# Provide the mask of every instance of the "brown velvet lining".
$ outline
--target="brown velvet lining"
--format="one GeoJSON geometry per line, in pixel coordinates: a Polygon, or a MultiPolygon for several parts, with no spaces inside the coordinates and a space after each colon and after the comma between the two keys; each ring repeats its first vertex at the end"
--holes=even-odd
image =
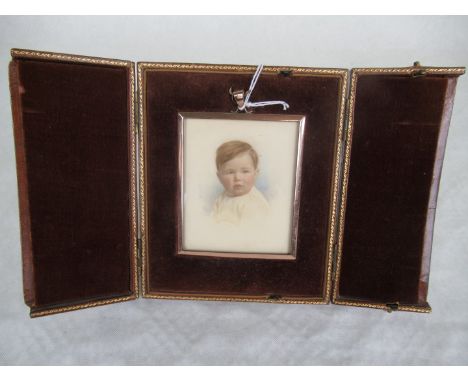
{"type": "Polygon", "coordinates": [[[15,58],[11,65],[11,84],[17,157],[21,221],[22,227],[25,292],[26,302],[36,311],[51,307],[75,304],[107,298],[132,295],[133,291],[130,250],[129,169],[129,137],[130,67],[120,67],[49,61],[37,59],[15,58]]]}
{"type": "Polygon", "coordinates": [[[426,305],[428,268],[435,202],[451,108],[451,100],[456,79],[433,75],[417,78],[406,75],[389,75],[360,75],[357,81],[353,126],[351,159],[346,206],[346,213],[338,298],[383,303],[393,303],[426,305]]]}
{"type": "MultiPolygon", "coordinates": [[[[230,86],[234,89],[247,89],[253,73],[217,72],[180,72],[145,69],[144,78],[145,93],[146,169],[147,184],[146,191],[147,215],[147,294],[178,293],[207,295],[266,296],[270,295],[312,298],[324,298],[331,193],[340,99],[343,84],[340,75],[322,76],[318,75],[285,77],[277,74],[262,74],[252,97],[259,100],[282,99],[291,104],[287,113],[306,115],[302,172],[302,191],[297,250],[297,259],[293,261],[254,259],[241,259],[176,256],[177,224],[176,202],[178,154],[177,117],[178,112],[228,112],[235,109],[228,93],[230,86]]],[[[281,113],[281,109],[273,108],[257,109],[254,113],[281,113]]]]}

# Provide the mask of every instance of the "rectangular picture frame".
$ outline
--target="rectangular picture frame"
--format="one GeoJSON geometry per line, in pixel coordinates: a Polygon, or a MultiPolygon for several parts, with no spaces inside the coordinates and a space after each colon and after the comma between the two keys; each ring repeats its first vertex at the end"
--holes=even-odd
{"type": "Polygon", "coordinates": [[[238,258],[249,258],[279,260],[294,260],[296,257],[296,247],[298,231],[298,223],[300,208],[301,170],[303,146],[303,136],[306,119],[305,115],[281,114],[263,114],[243,113],[239,112],[229,113],[185,112],[179,112],[178,117],[179,157],[178,160],[178,223],[177,246],[177,255],[204,256],[238,258]],[[292,122],[297,124],[297,131],[293,153],[295,157],[293,161],[294,165],[293,188],[292,193],[291,210],[289,219],[290,225],[289,243],[287,253],[276,251],[248,251],[220,250],[190,250],[184,246],[184,228],[185,224],[184,215],[184,201],[190,196],[185,194],[185,154],[186,138],[185,131],[187,127],[186,122],[190,119],[206,120],[211,121],[215,120],[237,122],[241,123],[258,122],[271,122],[277,124],[283,122],[287,123],[292,122]]]}
{"type": "MultiPolygon", "coordinates": [[[[257,98],[281,99],[286,95],[285,101],[291,102],[290,114],[307,116],[304,131],[302,167],[301,201],[298,230],[297,257],[291,261],[256,258],[178,255],[179,248],[177,231],[180,223],[177,211],[180,204],[178,184],[179,145],[178,116],[180,112],[229,113],[236,109],[234,100],[229,96],[231,89],[246,89],[255,71],[256,66],[158,63],[141,62],[137,65],[138,83],[140,211],[141,289],[143,298],[319,304],[329,304],[332,278],[332,264],[335,245],[339,187],[339,161],[343,135],[348,71],[344,69],[327,69],[288,67],[264,67],[256,92],[257,98]],[[313,199],[304,195],[314,195],[320,193],[313,199]],[[179,92],[182,84],[187,91],[179,92]],[[269,89],[266,96],[261,89],[269,89]],[[207,102],[208,90],[211,98],[207,102]]],[[[287,112],[260,108],[252,113],[259,116],[273,113],[285,116],[287,112]]]]}

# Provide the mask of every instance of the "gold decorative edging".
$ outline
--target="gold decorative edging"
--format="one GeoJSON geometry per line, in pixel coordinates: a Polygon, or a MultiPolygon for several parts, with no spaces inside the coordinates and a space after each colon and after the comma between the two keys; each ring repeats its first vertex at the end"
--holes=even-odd
{"type": "Polygon", "coordinates": [[[146,191],[146,178],[145,157],[146,147],[145,138],[146,134],[143,103],[144,105],[143,92],[144,94],[143,81],[142,64],[138,62],[137,66],[138,88],[138,108],[139,140],[139,188],[140,210],[140,246],[141,266],[140,270],[141,286],[140,292],[143,297],[146,297],[146,244],[147,240],[146,217],[146,197],[145,199],[146,191]]]}
{"type": "Polygon", "coordinates": [[[341,268],[342,250],[344,230],[345,212],[346,208],[348,181],[348,177],[349,173],[352,132],[354,113],[355,91],[356,87],[357,75],[355,71],[353,71],[351,77],[351,83],[348,103],[347,130],[344,152],[341,195],[341,204],[339,214],[337,252],[335,268],[335,279],[333,287],[332,303],[339,304],[337,297],[341,268]]]}
{"type": "Polygon", "coordinates": [[[68,306],[64,307],[48,309],[37,311],[31,310],[30,317],[33,318],[45,316],[55,314],[88,308],[105,305],[109,305],[109,304],[127,301],[136,299],[136,296],[131,295],[127,297],[115,298],[105,300],[101,300],[93,302],[68,306]]]}
{"type": "Polygon", "coordinates": [[[266,303],[270,303],[277,304],[275,303],[290,304],[301,304],[326,305],[329,303],[322,299],[296,299],[290,298],[286,299],[248,298],[237,297],[205,296],[197,296],[195,295],[191,296],[179,294],[167,294],[169,295],[161,294],[147,294],[143,297],[154,299],[177,300],[211,301],[228,302],[243,302],[266,303]]]}
{"type": "Polygon", "coordinates": [[[327,302],[330,301],[331,290],[332,286],[334,255],[334,251],[336,239],[336,232],[337,228],[336,215],[338,211],[339,203],[339,196],[340,174],[341,170],[340,166],[342,146],[344,142],[342,141],[346,110],[346,103],[348,80],[348,71],[345,71],[342,80],[342,89],[341,100],[338,124],[339,126],[336,141],[334,167],[334,176],[332,196],[332,204],[329,231],[330,229],[328,248],[328,261],[327,272],[326,295],[327,302]]]}
{"type": "Polygon", "coordinates": [[[130,183],[131,195],[131,225],[133,241],[132,245],[133,249],[133,266],[134,270],[133,279],[134,284],[133,284],[135,296],[137,299],[139,296],[139,290],[138,259],[138,238],[137,207],[136,188],[137,190],[136,159],[136,148],[137,132],[135,120],[136,117],[135,112],[135,69],[133,63],[130,69],[130,116],[131,126],[130,130],[131,153],[130,157],[131,165],[130,183]]]}
{"type": "MultiPolygon", "coordinates": [[[[255,72],[257,66],[249,65],[234,65],[212,64],[191,64],[169,63],[138,62],[138,69],[155,69],[160,70],[183,71],[208,72],[221,72],[226,71],[233,72],[255,72]]],[[[322,75],[342,75],[349,71],[345,69],[327,69],[300,67],[278,66],[265,66],[261,72],[274,73],[281,71],[294,71],[294,75],[299,74],[304,74],[311,75],[309,74],[322,75]]]]}
{"type": "MultiPolygon", "coordinates": [[[[339,298],[338,294],[342,257],[345,216],[347,197],[348,184],[353,127],[356,90],[357,79],[359,75],[379,74],[402,74],[411,75],[423,71],[425,75],[429,74],[448,75],[461,75],[465,73],[465,67],[427,67],[417,65],[403,68],[356,68],[352,70],[348,106],[347,132],[343,162],[342,188],[341,195],[341,205],[339,215],[339,222],[335,276],[333,286],[332,303],[339,305],[344,305],[389,310],[389,308],[386,304],[359,302],[339,298]]],[[[426,307],[422,307],[415,305],[399,305],[396,310],[423,313],[427,313],[431,312],[430,306],[426,307]]]]}
{"type": "Polygon", "coordinates": [[[454,75],[461,75],[465,73],[465,67],[427,67],[417,65],[419,66],[415,66],[400,68],[356,68],[352,69],[352,73],[357,75],[358,74],[364,75],[367,74],[412,74],[416,72],[423,71],[427,74],[454,75]]]}
{"type": "Polygon", "coordinates": [[[140,185],[140,212],[141,246],[141,293],[144,298],[196,300],[232,301],[270,303],[329,304],[332,285],[333,263],[333,256],[336,232],[336,215],[338,211],[338,207],[340,176],[340,156],[346,109],[346,103],[348,76],[348,69],[326,69],[301,67],[267,66],[262,69],[264,73],[277,73],[281,71],[293,71],[295,75],[325,75],[339,76],[341,81],[341,89],[338,122],[338,131],[336,137],[336,150],[334,162],[334,171],[331,195],[332,202],[329,226],[324,297],[316,300],[286,299],[233,298],[223,297],[206,297],[154,294],[148,293],[146,289],[147,275],[147,230],[145,188],[146,190],[145,158],[146,140],[145,101],[143,95],[145,94],[144,73],[146,69],[180,71],[207,72],[241,72],[254,73],[257,67],[253,66],[206,64],[154,63],[149,62],[141,62],[137,63],[138,81],[139,120],[140,144],[140,173],[139,177],[140,185]]]}
{"type": "Polygon", "coordinates": [[[363,307],[368,308],[385,310],[389,312],[398,311],[402,311],[422,313],[429,313],[432,311],[430,306],[424,307],[413,305],[400,305],[395,309],[391,309],[386,304],[374,303],[359,302],[348,300],[343,299],[332,302],[335,304],[338,305],[343,305],[357,307],[363,307]]]}
{"type": "Polygon", "coordinates": [[[31,50],[23,50],[13,48],[15,49],[11,49],[11,56],[14,58],[35,58],[48,60],[52,61],[71,62],[75,62],[91,64],[96,64],[116,66],[132,66],[132,62],[123,60],[109,59],[97,57],[84,56],[78,55],[57,53],[47,52],[31,50]]]}

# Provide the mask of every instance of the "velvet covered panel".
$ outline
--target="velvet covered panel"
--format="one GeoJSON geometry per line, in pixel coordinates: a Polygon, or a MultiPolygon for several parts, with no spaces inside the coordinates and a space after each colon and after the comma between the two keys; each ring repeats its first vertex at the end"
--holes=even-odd
{"type": "MultiPolygon", "coordinates": [[[[252,98],[258,100],[280,99],[289,102],[290,108],[286,113],[306,116],[302,170],[302,184],[300,206],[297,257],[294,261],[258,259],[239,259],[193,256],[176,256],[177,227],[177,185],[178,151],[177,117],[179,112],[230,112],[236,108],[229,95],[229,89],[247,89],[254,70],[248,72],[195,70],[171,70],[144,68],[143,73],[144,127],[145,140],[146,210],[146,265],[145,281],[146,293],[150,295],[167,294],[185,295],[293,298],[312,298],[325,299],[325,282],[327,274],[327,252],[330,229],[331,198],[342,93],[344,89],[343,75],[306,75],[270,72],[261,75],[252,98]]],[[[281,107],[255,109],[254,113],[282,113],[281,107]]]]}
{"type": "Polygon", "coordinates": [[[130,106],[132,90],[130,86],[130,67],[46,60],[15,57],[10,66],[10,83],[12,95],[19,186],[24,272],[25,300],[35,311],[134,294],[131,252],[130,181],[130,106]]]}
{"type": "Polygon", "coordinates": [[[433,223],[441,167],[456,82],[456,77],[432,74],[418,76],[387,73],[357,75],[352,125],[351,152],[341,259],[337,298],[380,303],[427,306],[426,302],[433,223]]]}

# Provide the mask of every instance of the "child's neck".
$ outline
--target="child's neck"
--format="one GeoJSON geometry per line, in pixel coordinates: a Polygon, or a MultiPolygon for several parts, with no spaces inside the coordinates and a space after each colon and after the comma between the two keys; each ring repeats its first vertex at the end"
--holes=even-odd
{"type": "Polygon", "coordinates": [[[255,187],[254,185],[252,188],[245,193],[241,195],[231,195],[226,191],[224,192],[227,197],[232,198],[240,198],[249,194],[255,187]]]}

